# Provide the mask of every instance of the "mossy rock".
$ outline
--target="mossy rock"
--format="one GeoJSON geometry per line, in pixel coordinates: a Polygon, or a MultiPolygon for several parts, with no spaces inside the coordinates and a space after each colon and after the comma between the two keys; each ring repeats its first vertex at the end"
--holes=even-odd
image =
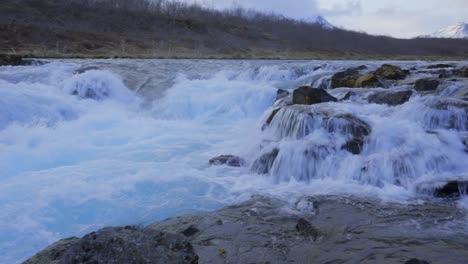
{"type": "Polygon", "coordinates": [[[402,70],[400,67],[388,64],[384,64],[379,68],[375,71],[375,75],[379,77],[384,79],[395,80],[404,80],[409,73],[410,72],[402,70]]]}
{"type": "Polygon", "coordinates": [[[379,82],[377,77],[375,74],[371,73],[370,74],[366,74],[359,77],[355,83],[354,87],[359,88],[363,88],[374,87],[378,86],[379,82]]]}

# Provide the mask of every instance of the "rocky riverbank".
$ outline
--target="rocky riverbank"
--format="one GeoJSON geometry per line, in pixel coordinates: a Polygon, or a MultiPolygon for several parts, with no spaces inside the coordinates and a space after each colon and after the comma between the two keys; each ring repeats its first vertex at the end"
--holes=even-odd
{"type": "Polygon", "coordinates": [[[403,205],[399,204],[384,204],[373,200],[349,197],[325,196],[303,197],[298,200],[287,202],[267,197],[257,196],[246,202],[210,213],[177,217],[143,227],[106,228],[87,235],[80,239],[72,238],[59,241],[24,263],[29,264],[56,263],[124,263],[157,263],[455,263],[463,263],[468,257],[468,237],[465,214],[451,202],[436,203],[428,201],[418,204],[403,205]],[[458,229],[458,235],[446,234],[447,228],[458,229]]]}

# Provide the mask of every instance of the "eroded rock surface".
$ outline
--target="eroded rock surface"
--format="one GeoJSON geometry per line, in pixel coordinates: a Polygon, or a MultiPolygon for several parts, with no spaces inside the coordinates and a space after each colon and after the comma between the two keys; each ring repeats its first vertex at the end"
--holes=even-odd
{"type": "Polygon", "coordinates": [[[446,263],[462,263],[468,255],[468,235],[462,232],[459,237],[444,235],[442,226],[450,221],[462,220],[465,215],[453,205],[443,205],[428,203],[421,205],[402,205],[386,204],[366,199],[325,196],[315,197],[303,197],[291,204],[276,199],[259,196],[246,202],[207,214],[179,217],[151,225],[150,227],[172,233],[182,233],[190,226],[196,226],[199,232],[188,238],[200,258],[200,263],[384,263],[403,263],[416,259],[437,263],[441,258],[446,263]],[[312,204],[304,208],[303,204],[312,204]]]}
{"type": "Polygon", "coordinates": [[[141,228],[128,226],[126,227],[105,228],[87,235],[80,239],[76,238],[64,239],[54,244],[25,262],[25,264],[44,264],[77,263],[87,264],[104,263],[114,264],[125,263],[142,263],[155,264],[159,263],[164,264],[168,263],[181,264],[194,264],[198,263],[198,256],[196,255],[192,246],[181,234],[172,234],[160,231],[153,228],[141,228]]]}

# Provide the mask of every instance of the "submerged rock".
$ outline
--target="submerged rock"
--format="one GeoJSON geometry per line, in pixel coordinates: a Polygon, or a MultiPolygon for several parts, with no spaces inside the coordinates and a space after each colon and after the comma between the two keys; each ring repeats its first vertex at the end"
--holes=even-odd
{"type": "Polygon", "coordinates": [[[88,71],[95,70],[99,70],[99,68],[95,66],[85,66],[87,67],[82,67],[76,70],[75,70],[74,74],[80,74],[84,73],[88,71]]]}
{"type": "Polygon", "coordinates": [[[368,97],[368,102],[371,103],[382,104],[386,104],[392,106],[399,105],[404,103],[408,101],[412,95],[413,92],[408,90],[404,90],[406,91],[388,92],[379,92],[372,94],[368,97]]]}
{"type": "Polygon", "coordinates": [[[279,149],[275,148],[275,149],[263,154],[257,159],[254,162],[251,168],[251,170],[256,172],[260,174],[268,174],[270,171],[273,164],[279,153],[279,149]]]}
{"type": "Polygon", "coordinates": [[[274,101],[276,101],[285,97],[289,96],[290,94],[290,92],[282,89],[278,89],[277,92],[276,100],[274,101]]]}
{"type": "Polygon", "coordinates": [[[74,238],[59,241],[25,262],[25,264],[68,263],[154,263],[194,264],[198,263],[198,257],[190,243],[181,235],[172,234],[149,228],[140,228],[128,226],[126,227],[105,228],[87,235],[80,239],[74,238]]]}
{"type": "Polygon", "coordinates": [[[431,78],[428,78],[424,79],[420,79],[416,81],[414,88],[417,91],[433,91],[437,89],[439,85],[439,80],[431,78]]]}
{"type": "Polygon", "coordinates": [[[359,70],[356,68],[351,68],[344,71],[336,73],[332,76],[331,81],[331,88],[347,87],[351,88],[355,86],[357,80],[360,76],[359,70]]]}
{"type": "Polygon", "coordinates": [[[402,70],[400,67],[388,64],[384,64],[379,68],[375,71],[375,75],[379,77],[384,79],[395,80],[400,80],[405,79],[409,72],[407,71],[402,70]]]}
{"type": "Polygon", "coordinates": [[[237,156],[231,155],[220,155],[209,160],[209,164],[217,166],[218,165],[227,165],[233,167],[240,167],[245,163],[243,159],[237,156]]]}
{"type": "Polygon", "coordinates": [[[313,88],[309,86],[303,86],[293,91],[293,104],[301,104],[308,105],[321,103],[328,102],[335,102],[339,100],[337,99],[326,92],[325,90],[321,89],[313,88]]]}
{"type": "Polygon", "coordinates": [[[362,151],[363,146],[364,144],[364,140],[361,138],[354,138],[350,140],[347,143],[342,146],[342,149],[344,149],[353,154],[356,155],[360,154],[362,151]]]}

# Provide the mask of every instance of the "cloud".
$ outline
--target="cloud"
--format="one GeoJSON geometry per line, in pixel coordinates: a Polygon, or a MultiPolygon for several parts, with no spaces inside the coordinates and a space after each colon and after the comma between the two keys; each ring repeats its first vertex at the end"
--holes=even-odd
{"type": "Polygon", "coordinates": [[[362,8],[361,1],[359,0],[351,0],[343,3],[343,0],[339,3],[334,3],[331,8],[321,8],[320,11],[324,16],[345,16],[362,15],[362,8]]]}
{"type": "Polygon", "coordinates": [[[384,8],[379,8],[375,13],[378,15],[388,16],[389,15],[395,15],[397,12],[396,8],[392,7],[382,7],[384,8]]]}

